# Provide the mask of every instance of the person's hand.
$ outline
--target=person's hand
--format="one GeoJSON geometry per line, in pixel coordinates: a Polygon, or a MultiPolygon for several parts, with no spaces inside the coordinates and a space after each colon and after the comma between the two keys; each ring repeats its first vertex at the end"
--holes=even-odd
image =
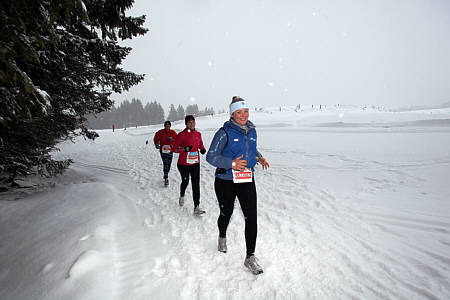
{"type": "Polygon", "coordinates": [[[233,160],[232,164],[232,168],[235,170],[241,171],[244,170],[247,165],[247,161],[242,159],[243,157],[243,155],[241,155],[233,160]]]}
{"type": "Polygon", "coordinates": [[[160,149],[160,145],[158,144],[156,144],[155,147],[156,149],[160,149]]]}
{"type": "Polygon", "coordinates": [[[269,164],[265,158],[261,156],[257,158],[258,164],[259,162],[262,166],[263,170],[268,169],[270,165],[269,164]]]}
{"type": "Polygon", "coordinates": [[[190,152],[193,147],[194,146],[185,146],[184,148],[185,152],[190,152]]]}
{"type": "Polygon", "coordinates": [[[204,148],[200,150],[200,152],[203,156],[206,152],[206,149],[204,148]]]}

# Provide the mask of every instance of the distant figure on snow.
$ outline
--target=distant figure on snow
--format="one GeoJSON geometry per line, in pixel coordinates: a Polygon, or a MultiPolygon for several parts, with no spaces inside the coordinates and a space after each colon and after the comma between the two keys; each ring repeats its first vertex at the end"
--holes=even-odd
{"type": "Polygon", "coordinates": [[[168,177],[172,161],[173,155],[173,146],[175,142],[177,135],[175,131],[170,129],[171,127],[171,122],[166,120],[164,124],[164,128],[155,133],[154,138],[154,144],[157,150],[159,149],[161,157],[163,164],[163,172],[164,186],[168,186],[169,182],[168,177]]]}

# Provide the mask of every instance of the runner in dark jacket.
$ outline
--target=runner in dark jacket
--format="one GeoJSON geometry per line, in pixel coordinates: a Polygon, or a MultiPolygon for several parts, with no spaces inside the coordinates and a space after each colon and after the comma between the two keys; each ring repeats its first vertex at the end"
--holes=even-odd
{"type": "Polygon", "coordinates": [[[249,114],[248,105],[242,98],[235,96],[230,105],[230,120],[224,123],[223,127],[217,131],[211,143],[206,159],[211,164],[216,167],[214,186],[219,205],[220,211],[219,217],[217,222],[219,230],[218,250],[222,252],[227,252],[226,237],[226,233],[228,225],[234,209],[234,202],[237,195],[238,199],[245,218],[245,226],[246,256],[244,264],[254,275],[259,274],[263,272],[262,268],[254,255],[257,233],[257,197],[254,176],[253,177],[255,163],[260,163],[264,170],[268,168],[269,164],[262,156],[257,149],[257,136],[255,128],[252,122],[248,120],[249,114]]]}
{"type": "Polygon", "coordinates": [[[157,149],[159,149],[160,153],[163,163],[164,183],[166,187],[169,184],[168,177],[172,161],[173,155],[173,146],[175,142],[177,135],[175,131],[170,129],[171,127],[171,122],[166,120],[164,124],[164,128],[155,133],[154,138],[154,144],[157,149]]]}
{"type": "Polygon", "coordinates": [[[201,133],[195,130],[195,118],[191,115],[186,115],[185,120],[186,128],[178,134],[174,147],[174,152],[179,153],[177,167],[180,173],[182,181],[180,187],[180,192],[179,205],[183,207],[184,201],[185,191],[189,182],[189,177],[191,177],[192,182],[192,186],[194,206],[194,214],[199,215],[206,212],[199,207],[200,201],[200,157],[199,152],[205,154],[206,150],[203,144],[201,133]]]}

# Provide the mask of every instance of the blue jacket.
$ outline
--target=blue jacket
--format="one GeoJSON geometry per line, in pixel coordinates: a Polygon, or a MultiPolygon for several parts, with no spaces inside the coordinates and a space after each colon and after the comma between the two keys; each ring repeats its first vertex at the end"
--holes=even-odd
{"type": "Polygon", "coordinates": [[[216,167],[215,176],[221,179],[228,180],[232,180],[232,164],[233,160],[243,154],[243,159],[247,161],[247,167],[252,169],[253,172],[257,161],[257,157],[261,156],[257,149],[257,135],[254,124],[250,121],[247,121],[248,132],[230,121],[227,121],[216,133],[212,141],[206,156],[206,161],[216,167]]]}

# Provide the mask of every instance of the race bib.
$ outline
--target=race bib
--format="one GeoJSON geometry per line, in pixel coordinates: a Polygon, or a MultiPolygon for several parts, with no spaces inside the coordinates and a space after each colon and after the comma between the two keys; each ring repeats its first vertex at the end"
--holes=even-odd
{"type": "Polygon", "coordinates": [[[252,170],[247,168],[242,171],[234,170],[234,169],[232,170],[233,176],[233,182],[236,183],[241,183],[252,182],[252,170]]]}
{"type": "Polygon", "coordinates": [[[199,162],[199,155],[198,151],[194,152],[189,152],[188,151],[187,158],[186,162],[189,164],[194,164],[199,162]]]}
{"type": "Polygon", "coordinates": [[[164,153],[170,153],[171,151],[171,146],[169,145],[163,145],[161,149],[161,152],[164,153]]]}

